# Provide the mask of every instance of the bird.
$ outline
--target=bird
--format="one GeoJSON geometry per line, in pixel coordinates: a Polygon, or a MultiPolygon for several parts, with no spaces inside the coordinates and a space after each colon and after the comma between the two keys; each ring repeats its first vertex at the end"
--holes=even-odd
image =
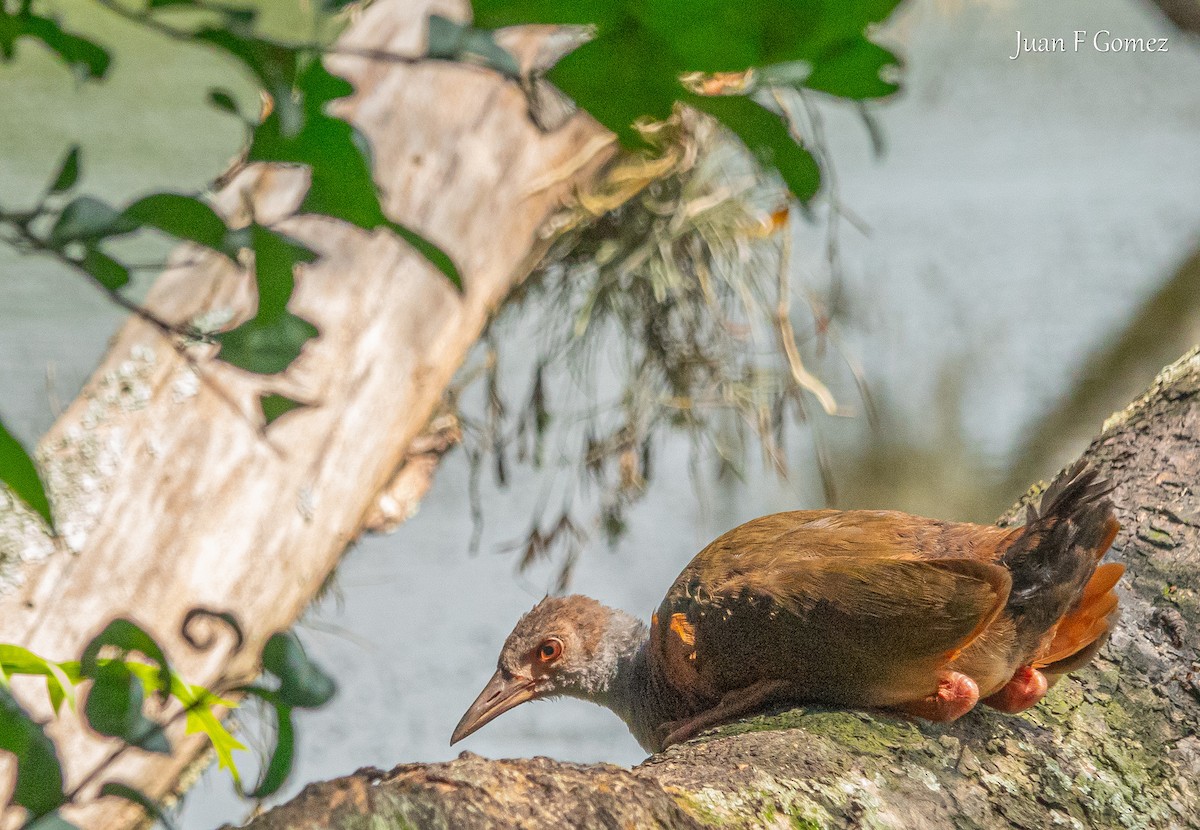
{"type": "Polygon", "coordinates": [[[1120,563],[1099,563],[1119,532],[1109,484],[1082,460],[1059,474],[1018,527],[942,521],[895,511],[833,510],[792,511],[756,518],[729,531],[706,546],[680,573],[647,626],[641,619],[582,595],[546,597],[520,619],[502,646],[494,675],[454,729],[451,745],[523,702],[565,696],[586,699],[615,711],[645,751],[655,753],[718,725],[784,705],[815,705],[884,711],[934,722],[952,722],[980,703],[1009,714],[1034,706],[1060,677],[1087,664],[1105,643],[1119,616],[1116,585],[1124,570],[1120,563]]]}

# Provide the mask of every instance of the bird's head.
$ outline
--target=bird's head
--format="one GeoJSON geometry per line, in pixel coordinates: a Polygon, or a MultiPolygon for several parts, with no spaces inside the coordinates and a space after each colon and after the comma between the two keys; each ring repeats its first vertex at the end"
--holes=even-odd
{"type": "Polygon", "coordinates": [[[644,625],[625,614],[584,596],[573,595],[565,597],[546,597],[521,618],[505,642],[498,659],[496,672],[459,722],[452,735],[451,744],[461,740],[503,713],[527,701],[567,695],[603,702],[602,698],[619,668],[619,658],[644,639],[644,625]]]}

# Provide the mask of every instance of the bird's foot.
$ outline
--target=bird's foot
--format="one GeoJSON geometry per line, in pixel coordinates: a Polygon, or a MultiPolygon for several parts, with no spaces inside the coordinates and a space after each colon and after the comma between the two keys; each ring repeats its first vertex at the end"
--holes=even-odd
{"type": "Polygon", "coordinates": [[[661,737],[661,745],[663,749],[675,744],[684,742],[703,730],[707,724],[700,723],[698,718],[691,718],[663,724],[659,729],[658,733],[661,737]]]}
{"type": "Polygon", "coordinates": [[[947,671],[939,677],[937,689],[932,695],[922,699],[897,705],[892,708],[909,715],[937,722],[948,722],[953,721],[972,709],[979,700],[979,689],[974,680],[961,672],[947,671]]]}
{"type": "Polygon", "coordinates": [[[705,730],[753,713],[777,697],[788,687],[782,680],[761,680],[747,687],[727,692],[716,705],[689,718],[667,723],[659,727],[659,735],[665,734],[661,744],[663,748],[685,741],[705,730]]]}
{"type": "Polygon", "coordinates": [[[990,707],[1006,713],[1016,713],[1034,706],[1045,696],[1049,685],[1047,677],[1040,671],[1029,666],[1023,666],[1016,671],[1013,676],[1001,689],[980,701],[990,707]]]}

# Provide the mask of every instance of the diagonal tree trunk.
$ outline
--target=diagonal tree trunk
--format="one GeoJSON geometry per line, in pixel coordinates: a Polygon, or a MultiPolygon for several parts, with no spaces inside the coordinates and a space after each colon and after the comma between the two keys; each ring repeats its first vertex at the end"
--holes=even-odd
{"type": "Polygon", "coordinates": [[[1129,568],[1121,587],[1123,618],[1108,646],[1092,665],[1060,682],[1041,705],[1018,717],[981,709],[953,724],[938,726],[855,712],[800,708],[733,724],[649,759],[632,771],[606,765],[583,766],[544,759],[492,761],[466,753],[452,763],[400,766],[387,773],[372,769],[306,788],[296,799],[250,822],[253,830],[347,827],[559,828],[564,826],[661,828],[728,827],[855,828],[1200,828],[1200,667],[1196,633],[1200,610],[1200,347],[1163,371],[1145,395],[1109,419],[1084,455],[1117,487],[1113,496],[1123,526],[1112,553],[1129,568]]]}
{"type": "Polygon", "coordinates": [[[1046,459],[1065,460],[1064,448],[1088,439],[1094,421],[1103,417],[1114,404],[1138,391],[1145,377],[1193,343],[1200,342],[1200,251],[1199,247],[1191,252],[1156,292],[1133,314],[1123,330],[1094,352],[1075,374],[1075,381],[1064,390],[1059,401],[1042,413],[1023,437],[1006,474],[1006,480],[1013,489],[1023,486],[1046,459]]]}
{"type": "MultiPolygon", "coordinates": [[[[56,544],[16,505],[0,506],[0,640],[18,643],[54,660],[77,659],[88,641],[116,616],[132,617],[156,637],[186,679],[209,686],[219,676],[252,677],[255,658],[269,635],[294,623],[368,519],[393,522],[418,500],[432,468],[428,452],[403,469],[410,445],[427,423],[448,382],[496,307],[540,258],[549,242],[544,225],[574,190],[587,184],[611,153],[611,136],[583,114],[550,136],[532,125],[519,89],[484,71],[445,64],[408,65],[344,57],[329,62],[357,88],[342,112],[369,136],[386,208],[395,219],[422,232],[454,256],[465,277],[461,295],[419,255],[388,233],[368,234],[330,220],[292,217],[307,184],[304,170],[261,166],[242,171],[217,198],[235,219],[251,206],[259,222],[274,223],[324,255],[298,279],[292,309],[318,325],[321,335],[280,380],[252,378],[202,356],[202,382],[155,330],[135,319],[121,329],[99,369],[39,446],[63,536],[56,544]],[[247,647],[233,655],[227,643],[199,653],[181,639],[183,615],[194,605],[234,613],[245,629],[247,647]],[[262,438],[255,421],[257,395],[265,388],[316,404],[280,419],[262,438]],[[379,511],[374,502],[399,469],[398,483],[379,511]]],[[[145,304],[167,321],[248,317],[253,311],[250,275],[215,256],[187,249],[155,285],[145,304]]],[[[409,54],[423,52],[425,21],[430,12],[462,19],[468,10],[464,0],[380,0],[347,31],[341,45],[409,54]]],[[[126,752],[109,775],[158,798],[171,791],[204,742],[175,726],[173,758],[126,752]]],[[[72,787],[115,748],[65,716],[50,728],[72,787]]],[[[138,819],[139,811],[111,798],[67,813],[80,826],[112,829],[138,819]]],[[[44,693],[31,686],[16,689],[31,710],[49,720],[44,693]]],[[[519,49],[535,45],[535,32],[514,38],[519,49]]],[[[0,826],[19,819],[9,810],[0,826]]]]}
{"type": "Polygon", "coordinates": [[[1180,29],[1193,35],[1200,35],[1200,0],[1150,0],[1169,19],[1180,29]]]}

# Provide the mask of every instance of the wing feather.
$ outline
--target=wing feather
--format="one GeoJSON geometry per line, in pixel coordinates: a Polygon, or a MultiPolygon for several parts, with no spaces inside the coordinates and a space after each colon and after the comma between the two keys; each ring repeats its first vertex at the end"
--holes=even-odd
{"type": "MultiPolygon", "coordinates": [[[[659,630],[659,654],[677,680],[710,698],[769,678],[789,681],[793,698],[860,705],[886,705],[928,694],[936,685],[936,672],[981,634],[1003,609],[1012,582],[1005,568],[988,561],[964,543],[936,558],[921,559],[922,534],[939,533],[941,522],[896,531],[895,522],[843,521],[844,513],[819,511],[763,517],[723,536],[699,554],[677,580],[658,611],[660,620],[686,619],[659,630]],[[686,629],[688,642],[674,632],[686,629]],[[888,534],[871,524],[892,528],[888,534]]],[[[991,547],[1008,532],[993,527],[998,533],[980,535],[991,547]]]]}

